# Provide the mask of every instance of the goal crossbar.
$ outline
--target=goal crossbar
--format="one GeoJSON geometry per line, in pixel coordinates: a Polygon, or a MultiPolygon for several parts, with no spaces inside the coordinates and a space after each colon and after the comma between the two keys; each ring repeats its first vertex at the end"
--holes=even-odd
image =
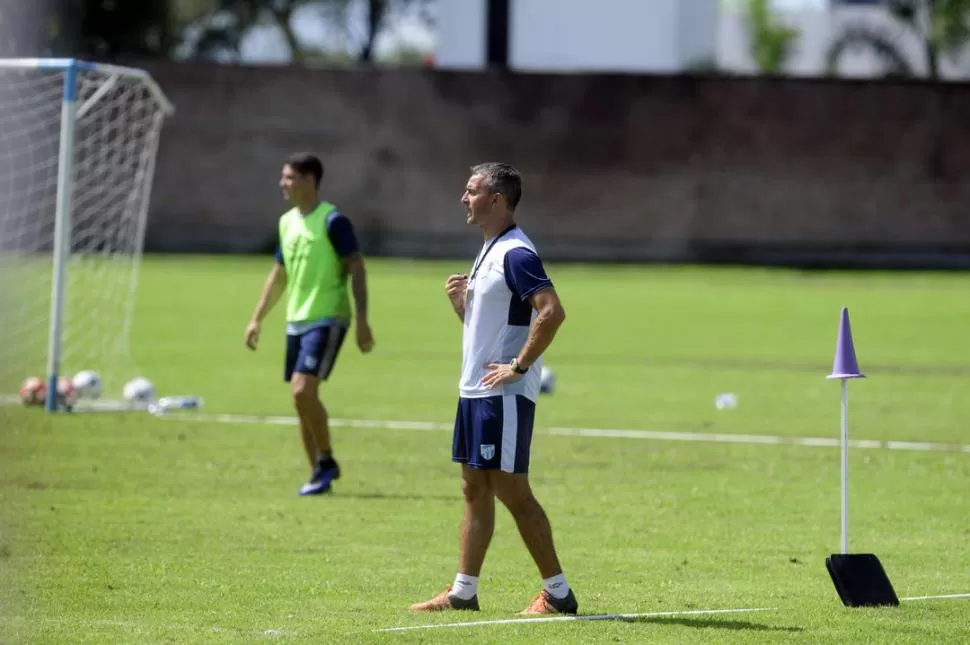
{"type": "Polygon", "coordinates": [[[43,69],[80,72],[85,71],[98,72],[106,74],[112,74],[140,80],[146,87],[167,117],[174,114],[175,108],[158,84],[147,71],[137,68],[85,61],[80,59],[62,58],[0,58],[0,69],[43,69]]]}

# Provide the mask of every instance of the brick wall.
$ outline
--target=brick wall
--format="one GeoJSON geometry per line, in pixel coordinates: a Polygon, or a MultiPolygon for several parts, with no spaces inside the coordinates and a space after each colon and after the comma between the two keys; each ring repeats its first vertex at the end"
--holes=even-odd
{"type": "Polygon", "coordinates": [[[470,164],[488,159],[510,161],[524,173],[524,195],[518,219],[550,258],[588,260],[745,260],[768,262],[970,264],[970,86],[782,79],[477,74],[418,70],[312,70],[153,63],[146,66],[176,104],[178,112],[164,127],[146,247],[153,251],[252,252],[272,244],[277,216],[285,207],[276,188],[282,159],[293,150],[316,150],[328,165],[323,194],[354,219],[369,254],[449,256],[474,252],[481,239],[466,228],[459,200],[470,164]]]}

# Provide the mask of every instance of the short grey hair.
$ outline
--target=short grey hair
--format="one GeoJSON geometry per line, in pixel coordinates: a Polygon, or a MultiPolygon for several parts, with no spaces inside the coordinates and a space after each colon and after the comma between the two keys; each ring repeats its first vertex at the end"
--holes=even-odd
{"type": "Polygon", "coordinates": [[[486,181],[491,191],[502,195],[510,211],[514,211],[521,198],[522,192],[522,181],[520,172],[509,164],[498,162],[486,162],[475,165],[470,168],[472,175],[482,176],[486,181]]]}

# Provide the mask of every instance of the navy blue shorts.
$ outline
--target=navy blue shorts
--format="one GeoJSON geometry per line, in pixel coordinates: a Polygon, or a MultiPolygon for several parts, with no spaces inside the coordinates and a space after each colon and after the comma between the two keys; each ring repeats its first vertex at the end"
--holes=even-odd
{"type": "Polygon", "coordinates": [[[496,470],[512,473],[528,473],[530,453],[535,414],[535,403],[522,395],[502,395],[484,398],[460,398],[455,423],[452,460],[477,469],[496,470]]]}
{"type": "Polygon", "coordinates": [[[347,332],[347,328],[342,325],[325,325],[307,331],[301,334],[287,334],[284,380],[290,383],[293,373],[302,373],[314,376],[324,381],[329,377],[347,332]]]}

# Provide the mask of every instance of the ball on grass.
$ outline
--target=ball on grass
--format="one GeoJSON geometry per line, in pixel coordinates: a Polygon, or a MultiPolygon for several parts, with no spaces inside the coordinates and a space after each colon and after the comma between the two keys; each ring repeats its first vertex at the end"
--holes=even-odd
{"type": "Polygon", "coordinates": [[[540,392],[546,394],[550,394],[554,392],[556,385],[556,378],[555,374],[551,369],[544,365],[543,364],[540,374],[540,392]]]}

